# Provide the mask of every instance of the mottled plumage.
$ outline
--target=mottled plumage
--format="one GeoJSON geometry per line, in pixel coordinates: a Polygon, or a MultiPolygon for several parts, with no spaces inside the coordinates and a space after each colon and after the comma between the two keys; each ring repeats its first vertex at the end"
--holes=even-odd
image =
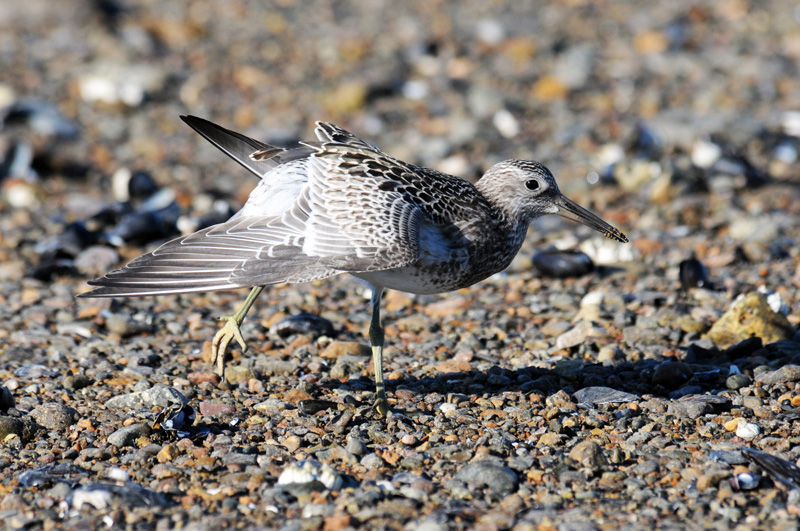
{"type": "MultiPolygon", "coordinates": [[[[179,293],[255,287],[245,306],[214,339],[220,370],[228,342],[234,337],[245,346],[237,328],[262,286],[275,283],[312,281],[345,272],[368,282],[373,288],[373,321],[370,334],[378,372],[383,337],[378,315],[380,297],[385,287],[415,293],[437,293],[466,287],[506,268],[519,250],[530,222],[541,215],[555,213],[582,222],[619,241],[628,241],[622,233],[561,195],[550,170],[535,161],[511,160],[494,165],[474,186],[465,180],[397,160],[335,125],[318,121],[316,131],[317,140],[286,149],[259,142],[196,117],[182,117],[187,124],[261,179],[242,209],[228,221],[169,242],[117,270],[89,283],[96,288],[83,296],[129,296],[179,293]]],[[[383,392],[379,381],[379,402],[383,392]]]]}

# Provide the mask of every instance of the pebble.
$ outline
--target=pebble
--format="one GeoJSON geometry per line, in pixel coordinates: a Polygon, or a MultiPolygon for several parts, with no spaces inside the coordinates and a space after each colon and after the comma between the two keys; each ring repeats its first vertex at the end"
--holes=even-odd
{"type": "Polygon", "coordinates": [[[185,396],[176,389],[166,385],[160,384],[148,389],[114,397],[111,398],[105,402],[105,407],[112,409],[132,409],[142,407],[164,407],[168,405],[177,403],[182,404],[190,402],[185,396]]]}
{"type": "Polygon", "coordinates": [[[685,290],[692,288],[704,287],[709,283],[708,272],[707,268],[700,261],[695,258],[691,258],[680,262],[679,267],[679,276],[682,289],[685,290]]]}
{"type": "Polygon", "coordinates": [[[285,338],[295,334],[310,334],[316,337],[322,336],[331,337],[334,335],[334,328],[332,323],[328,320],[318,316],[309,314],[298,314],[280,321],[270,328],[270,333],[285,338]]]}
{"type": "Polygon", "coordinates": [[[740,421],[737,426],[735,432],[737,436],[743,438],[741,439],[750,440],[754,438],[760,434],[760,429],[757,424],[745,421],[740,421]]]}
{"type": "Polygon", "coordinates": [[[766,343],[792,338],[794,334],[794,328],[783,314],[774,311],[769,305],[766,295],[758,292],[752,292],[738,299],[726,313],[716,321],[706,336],[719,346],[727,346],[754,336],[758,337],[766,343]]]}
{"type": "Polygon", "coordinates": [[[775,370],[762,372],[756,375],[755,381],[764,384],[769,384],[771,385],[790,382],[794,382],[800,380],[800,365],[787,365],[775,370]]]}
{"type": "Polygon", "coordinates": [[[4,416],[0,416],[0,440],[6,440],[10,434],[19,436],[23,435],[24,425],[20,420],[4,416]]]}
{"type": "Polygon", "coordinates": [[[585,343],[589,339],[607,338],[607,333],[605,329],[595,325],[588,321],[582,321],[574,327],[560,335],[556,339],[555,345],[557,349],[565,349],[572,348],[585,343]]]}
{"type": "Polygon", "coordinates": [[[119,253],[115,249],[107,246],[99,245],[93,245],[82,250],[75,256],[74,265],[82,274],[89,276],[102,276],[120,263],[119,253]]]}
{"type": "Polygon", "coordinates": [[[333,341],[319,354],[324,358],[331,358],[335,359],[344,356],[370,356],[372,352],[369,345],[353,341],[333,341]]]}
{"type": "Polygon", "coordinates": [[[663,362],[657,366],[653,374],[652,383],[663,387],[667,389],[676,389],[682,386],[692,378],[693,372],[691,368],[686,364],[678,362],[663,362]]]}
{"type": "Polygon", "coordinates": [[[232,405],[216,403],[205,401],[199,403],[199,412],[205,417],[215,416],[219,415],[232,414],[236,412],[236,408],[232,405]]]}
{"type": "Polygon", "coordinates": [[[0,386],[0,411],[5,412],[10,409],[15,407],[15,402],[13,396],[8,388],[4,386],[0,386]]]}
{"type": "Polygon", "coordinates": [[[341,475],[332,467],[313,459],[308,459],[291,464],[283,470],[277,480],[277,484],[285,486],[294,485],[306,485],[321,484],[325,489],[332,490],[339,490],[343,482],[341,475]]]}
{"type": "Polygon", "coordinates": [[[138,438],[150,435],[152,430],[147,424],[139,423],[138,423],[123,427],[108,435],[107,439],[110,444],[119,447],[132,446],[138,438]]]}
{"type": "Polygon", "coordinates": [[[576,462],[581,466],[589,469],[595,472],[602,468],[607,462],[600,446],[596,442],[589,440],[580,442],[571,449],[568,455],[570,459],[576,462]]]}
{"type": "Polygon", "coordinates": [[[627,403],[637,401],[641,398],[637,395],[617,390],[612,388],[599,386],[594,386],[581,389],[575,392],[573,396],[578,403],[584,403],[598,405],[616,403],[627,403]]]}
{"type": "Polygon", "coordinates": [[[746,375],[740,373],[738,374],[734,374],[730,376],[726,379],[726,388],[733,390],[738,390],[744,387],[750,386],[752,382],[751,378],[746,375]]]}
{"type": "Polygon", "coordinates": [[[560,278],[580,277],[593,271],[594,264],[589,256],[582,252],[578,251],[546,250],[537,252],[533,255],[532,262],[535,268],[543,275],[547,277],[560,278]]]}
{"type": "Polygon", "coordinates": [[[74,424],[79,417],[78,411],[72,408],[59,403],[51,402],[47,402],[30,412],[31,417],[35,419],[37,423],[47,429],[59,430],[63,430],[74,424]]]}
{"type": "Polygon", "coordinates": [[[486,489],[490,493],[495,496],[502,498],[517,490],[518,482],[518,478],[515,472],[506,466],[502,465],[499,461],[492,459],[485,459],[465,464],[455,476],[454,479],[467,485],[470,490],[486,489]]]}
{"type": "Polygon", "coordinates": [[[129,314],[123,312],[118,314],[110,314],[105,319],[105,324],[106,328],[109,332],[117,334],[123,338],[149,331],[151,327],[146,323],[135,319],[129,314]]]}

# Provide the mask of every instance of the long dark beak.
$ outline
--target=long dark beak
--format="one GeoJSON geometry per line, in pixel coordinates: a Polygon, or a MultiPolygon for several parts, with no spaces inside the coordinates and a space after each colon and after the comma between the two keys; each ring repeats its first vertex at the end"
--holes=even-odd
{"type": "Polygon", "coordinates": [[[558,208],[558,215],[585,225],[594,229],[610,239],[625,243],[629,241],[623,233],[594,214],[563,195],[561,195],[556,199],[555,203],[558,208]]]}

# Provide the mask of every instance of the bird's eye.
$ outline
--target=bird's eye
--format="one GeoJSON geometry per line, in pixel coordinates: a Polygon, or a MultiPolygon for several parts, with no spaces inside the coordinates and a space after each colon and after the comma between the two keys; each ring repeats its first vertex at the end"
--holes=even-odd
{"type": "Polygon", "coordinates": [[[533,191],[539,189],[540,185],[539,181],[534,179],[530,179],[532,180],[527,180],[525,184],[526,188],[533,191]]]}

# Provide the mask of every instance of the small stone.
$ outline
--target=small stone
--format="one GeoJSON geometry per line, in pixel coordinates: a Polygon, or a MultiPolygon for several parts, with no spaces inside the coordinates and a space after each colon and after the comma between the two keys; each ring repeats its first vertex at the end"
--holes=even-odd
{"type": "Polygon", "coordinates": [[[352,341],[333,341],[324,349],[320,355],[325,358],[338,358],[345,355],[352,356],[371,356],[371,347],[368,345],[352,341]]]}
{"type": "Polygon", "coordinates": [[[715,412],[713,406],[709,403],[705,402],[683,401],[671,401],[668,406],[667,411],[668,414],[681,418],[696,419],[704,415],[715,412]]]}
{"type": "Polygon", "coordinates": [[[257,378],[256,374],[251,368],[237,365],[225,366],[224,376],[225,380],[230,384],[236,385],[244,383],[245,385],[251,378],[257,378]]]}
{"type": "Polygon", "coordinates": [[[123,338],[146,332],[150,330],[150,326],[146,323],[136,320],[128,314],[121,313],[119,314],[112,314],[105,318],[105,324],[106,328],[109,332],[117,334],[123,338]]]}
{"type": "Polygon", "coordinates": [[[598,386],[594,387],[586,387],[575,392],[573,396],[578,403],[591,404],[599,405],[613,403],[625,403],[637,401],[641,398],[637,395],[621,391],[607,387],[598,386]]]}
{"type": "MultiPolygon", "coordinates": [[[[22,366],[14,371],[14,375],[20,378],[41,379],[48,379],[57,377],[59,373],[46,366],[37,364],[30,364],[30,363],[22,366]]],[[[10,381],[5,384],[11,389],[10,381]]]]}
{"type": "Polygon", "coordinates": [[[308,314],[299,314],[287,318],[280,321],[270,328],[270,333],[278,335],[279,337],[286,338],[295,334],[309,334],[315,337],[324,336],[330,337],[334,335],[334,330],[333,325],[330,321],[319,316],[308,314]]]}
{"type": "Polygon", "coordinates": [[[306,484],[319,483],[325,488],[329,490],[337,490],[341,487],[343,480],[340,474],[330,465],[321,463],[314,459],[308,459],[288,465],[279,476],[277,483],[279,485],[306,484]]]}
{"type": "Polygon", "coordinates": [[[205,417],[228,414],[233,414],[236,410],[235,406],[227,404],[224,404],[206,401],[199,402],[199,412],[205,417]]]}
{"type": "Polygon", "coordinates": [[[775,311],[769,305],[767,296],[763,293],[751,292],[735,301],[730,310],[717,320],[705,336],[719,346],[727,346],[754,336],[761,338],[765,344],[784,339],[791,339],[794,335],[794,328],[783,314],[775,311]]]}
{"type": "Polygon", "coordinates": [[[143,407],[165,407],[172,404],[186,404],[190,401],[176,389],[166,385],[160,384],[148,389],[114,397],[105,402],[105,406],[110,409],[129,409],[143,407]]]}
{"type": "Polygon", "coordinates": [[[589,321],[580,321],[576,326],[560,335],[556,340],[556,349],[568,349],[586,343],[588,338],[604,338],[608,336],[607,332],[603,328],[593,324],[589,321]]]}
{"type": "Polygon", "coordinates": [[[21,437],[24,429],[24,424],[20,421],[16,419],[5,416],[0,416],[0,443],[9,436],[13,434],[21,437]]]}
{"type": "Polygon", "coordinates": [[[737,359],[749,356],[763,347],[763,340],[759,337],[751,337],[735,344],[724,350],[724,354],[731,359],[737,359]]]}
{"type": "Polygon", "coordinates": [[[194,385],[199,385],[203,383],[210,383],[216,386],[220,382],[220,378],[217,374],[212,371],[196,371],[187,374],[186,378],[194,385]]]}
{"type": "Polygon", "coordinates": [[[600,446],[592,440],[584,440],[573,447],[567,455],[582,466],[590,469],[595,472],[608,463],[600,446]]]}
{"type": "Polygon", "coordinates": [[[691,288],[704,287],[709,283],[707,268],[701,262],[695,258],[691,258],[683,261],[679,264],[679,276],[682,288],[685,292],[691,288]]]}
{"type": "Polygon", "coordinates": [[[386,466],[386,462],[378,455],[374,453],[368,453],[360,460],[360,464],[366,468],[372,470],[380,469],[386,466]]]}
{"type": "Polygon", "coordinates": [[[293,453],[299,449],[302,445],[302,439],[296,435],[292,435],[283,440],[282,445],[286,448],[289,453],[293,453]]]}
{"type": "Polygon", "coordinates": [[[15,402],[13,396],[8,388],[0,385],[0,411],[7,411],[15,406],[15,402]]]}
{"type": "Polygon", "coordinates": [[[78,373],[79,374],[69,374],[62,379],[62,384],[65,388],[75,390],[80,390],[93,384],[93,380],[86,375],[78,373]]]}
{"type": "Polygon", "coordinates": [[[408,446],[415,446],[419,442],[416,436],[412,434],[407,434],[401,438],[401,443],[408,446]]]}
{"type": "Polygon", "coordinates": [[[452,296],[443,300],[427,305],[423,311],[426,316],[437,318],[444,318],[459,315],[467,309],[468,309],[471,304],[471,300],[463,297],[456,296],[452,296]]]}
{"type": "Polygon", "coordinates": [[[178,447],[174,444],[167,444],[157,453],[156,457],[159,463],[163,463],[170,462],[177,458],[180,454],[178,447]]]}
{"type": "Polygon", "coordinates": [[[739,424],[743,419],[739,417],[726,421],[723,425],[724,429],[729,432],[732,432],[736,430],[739,424]]]}
{"type": "Polygon", "coordinates": [[[692,378],[693,372],[691,368],[686,364],[679,362],[663,362],[656,367],[652,377],[652,384],[659,385],[667,389],[676,389],[682,386],[692,378]]]}
{"type": "Polygon", "coordinates": [[[51,402],[46,402],[29,413],[33,419],[40,425],[47,429],[60,430],[65,429],[74,424],[77,420],[79,416],[77,410],[59,403],[51,402]]]}
{"type": "Polygon", "coordinates": [[[738,423],[735,432],[737,436],[741,438],[746,440],[750,440],[754,438],[760,434],[759,426],[754,423],[743,420],[738,423]]]}
{"type": "Polygon", "coordinates": [[[351,528],[351,516],[346,513],[336,513],[324,517],[323,522],[323,531],[338,531],[351,528]]]}
{"type": "Polygon", "coordinates": [[[356,438],[352,437],[348,438],[345,450],[350,453],[356,456],[361,456],[365,455],[368,450],[366,443],[356,438]]]}
{"type": "Polygon", "coordinates": [[[571,324],[568,321],[554,320],[546,323],[539,328],[539,331],[543,334],[549,336],[559,336],[572,328],[571,324]]]}
{"type": "Polygon", "coordinates": [[[95,245],[87,248],[78,253],[75,258],[74,263],[75,267],[83,274],[90,276],[99,276],[106,273],[119,263],[119,254],[114,248],[102,245],[95,245]]]}
{"type": "Polygon", "coordinates": [[[108,436],[107,441],[111,444],[118,447],[132,446],[138,438],[150,435],[152,431],[149,425],[142,423],[136,423],[122,428],[114,432],[108,436]]]}
{"type": "Polygon", "coordinates": [[[751,385],[752,381],[749,376],[744,374],[738,373],[730,376],[726,379],[726,388],[733,390],[737,390],[747,386],[751,385]]]}
{"type": "Polygon", "coordinates": [[[494,495],[501,498],[506,496],[516,491],[518,484],[518,478],[516,473],[497,459],[486,459],[478,461],[474,461],[467,464],[457,473],[454,479],[462,482],[468,486],[470,490],[486,489],[494,495]]]}
{"type": "Polygon", "coordinates": [[[586,254],[580,251],[563,250],[543,250],[535,253],[532,259],[533,266],[543,275],[547,277],[558,278],[571,278],[585,275],[593,271],[594,265],[590,257],[586,254]]]}
{"type": "Polygon", "coordinates": [[[756,382],[773,385],[782,383],[793,382],[800,380],[800,365],[785,365],[779,369],[772,371],[768,371],[757,374],[755,378],[756,382]]]}

